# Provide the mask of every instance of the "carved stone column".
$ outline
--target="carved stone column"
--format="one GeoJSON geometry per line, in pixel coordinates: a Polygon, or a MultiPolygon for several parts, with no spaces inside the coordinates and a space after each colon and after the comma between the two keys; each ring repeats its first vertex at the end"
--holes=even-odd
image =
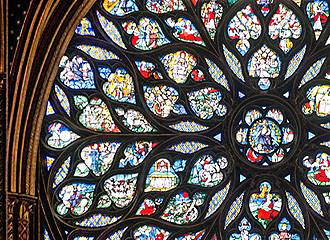
{"type": "Polygon", "coordinates": [[[20,209],[19,217],[18,230],[18,238],[21,239],[28,239],[30,235],[30,230],[29,232],[30,226],[30,219],[34,217],[32,216],[33,212],[34,207],[35,209],[35,204],[36,203],[24,200],[21,202],[20,209]]]}
{"type": "Polygon", "coordinates": [[[5,208],[5,161],[5,149],[6,141],[5,136],[6,131],[5,116],[6,112],[5,105],[5,98],[6,94],[5,89],[6,74],[2,72],[0,74],[0,239],[5,239],[5,232],[6,226],[5,221],[6,223],[5,217],[6,219],[5,208]]]}
{"type": "Polygon", "coordinates": [[[18,203],[18,199],[16,198],[9,198],[7,202],[7,237],[8,240],[13,240],[14,238],[14,217],[15,207],[18,203]]]}
{"type": "Polygon", "coordinates": [[[32,239],[32,234],[29,229],[34,229],[34,220],[36,216],[35,213],[37,199],[31,196],[27,196],[22,194],[18,194],[10,193],[7,200],[7,211],[8,215],[7,220],[7,240],[14,240],[18,239],[21,240],[25,240],[32,239]]]}

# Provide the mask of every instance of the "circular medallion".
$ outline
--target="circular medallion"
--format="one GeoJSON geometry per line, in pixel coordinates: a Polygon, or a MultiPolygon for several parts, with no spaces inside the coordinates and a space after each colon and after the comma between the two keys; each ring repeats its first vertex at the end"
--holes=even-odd
{"type": "Polygon", "coordinates": [[[274,152],[279,146],[281,142],[282,136],[282,134],[279,125],[272,120],[263,118],[265,119],[260,119],[254,122],[249,130],[249,143],[254,151],[257,153],[264,154],[268,154],[274,152]]]}
{"type": "Polygon", "coordinates": [[[298,133],[299,123],[295,120],[298,118],[294,116],[290,106],[284,103],[282,104],[280,99],[272,100],[263,98],[259,98],[254,100],[250,100],[245,104],[239,107],[232,121],[232,132],[234,137],[232,142],[237,153],[241,159],[245,159],[247,163],[262,166],[263,168],[272,166],[281,162],[291,156],[295,148],[293,143],[299,138],[298,133]]]}

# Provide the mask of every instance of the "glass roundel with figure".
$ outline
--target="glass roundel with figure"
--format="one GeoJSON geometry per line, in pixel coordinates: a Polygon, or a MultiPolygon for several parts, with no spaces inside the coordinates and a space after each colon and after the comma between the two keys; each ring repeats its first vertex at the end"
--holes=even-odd
{"type": "Polygon", "coordinates": [[[284,239],[330,239],[330,95],[329,70],[329,4],[327,0],[251,0],[247,1],[223,0],[99,0],[78,25],[65,54],[61,59],[44,118],[40,150],[41,160],[41,173],[45,196],[43,201],[44,219],[41,235],[43,239],[153,239],[157,240],[174,239],[181,240],[196,239],[267,240],[284,239]]]}

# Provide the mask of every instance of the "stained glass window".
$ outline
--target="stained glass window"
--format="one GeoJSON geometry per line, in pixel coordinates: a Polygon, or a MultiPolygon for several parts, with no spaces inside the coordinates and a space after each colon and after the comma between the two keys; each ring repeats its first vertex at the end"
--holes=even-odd
{"type": "Polygon", "coordinates": [[[45,196],[42,202],[45,220],[41,224],[41,238],[85,240],[100,239],[173,239],[182,240],[195,239],[268,240],[330,239],[330,148],[329,130],[330,126],[329,39],[329,4],[327,0],[259,0],[253,1],[213,0],[99,0],[77,26],[72,40],[60,62],[57,76],[47,103],[40,146],[41,172],[45,196]]]}

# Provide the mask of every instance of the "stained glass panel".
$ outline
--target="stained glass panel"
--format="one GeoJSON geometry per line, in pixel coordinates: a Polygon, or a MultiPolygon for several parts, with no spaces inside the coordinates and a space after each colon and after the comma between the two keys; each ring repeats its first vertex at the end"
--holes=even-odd
{"type": "Polygon", "coordinates": [[[57,75],[46,108],[40,145],[41,172],[47,196],[43,204],[54,225],[42,226],[41,239],[57,239],[57,231],[69,240],[118,239],[174,240],[203,239],[259,240],[264,239],[326,239],[329,235],[330,214],[329,133],[330,126],[329,41],[329,3],[324,0],[285,1],[277,0],[238,1],[232,0],[98,0],[88,13],[77,25],[71,42],[60,62],[57,75]]]}

